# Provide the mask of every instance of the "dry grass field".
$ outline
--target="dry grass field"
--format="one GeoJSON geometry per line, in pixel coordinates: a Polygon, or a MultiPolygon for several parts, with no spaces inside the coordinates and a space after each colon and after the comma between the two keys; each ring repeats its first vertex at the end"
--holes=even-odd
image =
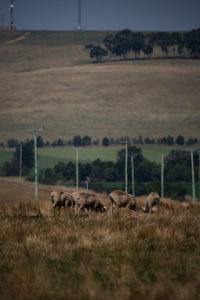
{"type": "Polygon", "coordinates": [[[200,93],[200,61],[187,59],[161,59],[130,61],[117,61],[95,64],[90,60],[88,51],[84,49],[84,45],[90,42],[97,42],[102,40],[105,33],[66,33],[62,35],[58,33],[32,32],[25,40],[12,44],[0,44],[0,60],[1,64],[0,81],[0,131],[1,141],[5,141],[10,138],[24,139],[31,136],[25,130],[33,126],[39,127],[43,125],[44,129],[43,137],[51,141],[57,138],[68,139],[78,134],[83,135],[87,134],[93,138],[129,136],[136,137],[140,134],[144,136],[157,137],[165,136],[169,134],[199,137],[200,121],[199,115],[200,107],[199,97],[200,93]]]}
{"type": "MultiPolygon", "coordinates": [[[[99,299],[129,299],[188,300],[199,299],[200,287],[200,273],[199,269],[200,257],[200,205],[184,205],[165,198],[158,212],[154,212],[150,215],[144,213],[140,206],[137,212],[123,210],[113,213],[75,213],[69,210],[56,214],[51,211],[49,199],[50,186],[39,186],[40,200],[39,205],[31,201],[32,197],[33,184],[25,182],[19,183],[17,179],[0,179],[0,299],[8,299],[99,299]]],[[[107,195],[101,195],[106,203],[107,195]]],[[[137,201],[143,203],[143,197],[137,201]]],[[[55,187],[59,191],[60,187],[55,187]]]]}

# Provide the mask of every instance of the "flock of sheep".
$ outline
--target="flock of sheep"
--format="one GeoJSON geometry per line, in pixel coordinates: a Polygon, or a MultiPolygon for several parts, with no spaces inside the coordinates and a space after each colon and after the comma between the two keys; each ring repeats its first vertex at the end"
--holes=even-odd
{"type": "MultiPolygon", "coordinates": [[[[78,211],[91,210],[99,212],[103,212],[107,211],[107,209],[102,202],[95,193],[90,192],[76,191],[72,193],[66,192],[60,192],[60,194],[54,191],[51,194],[51,200],[54,209],[58,209],[59,210],[63,207],[72,207],[78,210],[78,211]]],[[[132,210],[136,210],[137,206],[137,202],[135,196],[132,195],[121,190],[114,190],[109,194],[109,198],[111,203],[111,208],[117,208],[124,207],[128,208],[132,210]]],[[[152,207],[157,206],[158,207],[160,202],[160,198],[157,192],[152,192],[147,196],[146,201],[146,213],[152,212],[152,207]]]]}

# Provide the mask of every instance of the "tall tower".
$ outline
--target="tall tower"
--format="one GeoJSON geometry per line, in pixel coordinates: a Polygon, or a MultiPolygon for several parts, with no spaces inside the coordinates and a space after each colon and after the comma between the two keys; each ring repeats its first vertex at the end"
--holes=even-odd
{"type": "Polygon", "coordinates": [[[14,21],[14,0],[10,0],[10,28],[11,32],[13,30],[15,30],[14,21]]]}
{"type": "Polygon", "coordinates": [[[81,30],[81,0],[78,0],[78,30],[81,30]]]}

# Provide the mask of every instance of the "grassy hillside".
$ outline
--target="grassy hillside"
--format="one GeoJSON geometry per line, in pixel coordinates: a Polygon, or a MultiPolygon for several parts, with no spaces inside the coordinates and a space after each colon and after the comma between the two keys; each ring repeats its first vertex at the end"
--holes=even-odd
{"type": "Polygon", "coordinates": [[[177,59],[161,60],[115,61],[98,64],[93,64],[89,58],[88,51],[84,49],[84,44],[100,42],[109,32],[32,32],[25,40],[12,44],[0,44],[0,61],[1,65],[0,84],[0,133],[2,141],[12,138],[23,139],[32,137],[25,131],[32,126],[38,127],[43,126],[44,130],[43,137],[49,140],[53,140],[59,137],[66,139],[70,138],[77,134],[83,135],[87,134],[94,138],[100,138],[104,136],[115,137],[125,136],[136,137],[140,134],[144,136],[158,137],[170,134],[175,136],[181,134],[188,136],[199,137],[200,122],[199,115],[200,104],[199,100],[200,92],[200,62],[196,60],[181,60],[177,59]]]}
{"type": "MultiPolygon", "coordinates": [[[[8,181],[0,179],[1,184],[0,195],[0,275],[1,279],[0,290],[0,299],[76,299],[80,300],[87,299],[140,299],[161,299],[176,300],[198,299],[200,290],[199,266],[200,254],[199,250],[200,244],[200,209],[199,205],[190,205],[184,206],[169,199],[164,199],[160,206],[160,210],[149,215],[143,212],[142,207],[145,198],[138,198],[138,211],[134,212],[121,209],[113,214],[109,211],[103,214],[93,213],[76,213],[72,210],[62,211],[60,215],[53,213],[49,199],[51,187],[40,186],[40,192],[43,196],[38,205],[31,201],[31,192],[34,188],[31,183],[23,182],[19,183],[14,179],[8,181]],[[12,184],[12,194],[10,188],[12,184]]],[[[100,196],[109,209],[109,203],[105,195],[100,196]]]]}

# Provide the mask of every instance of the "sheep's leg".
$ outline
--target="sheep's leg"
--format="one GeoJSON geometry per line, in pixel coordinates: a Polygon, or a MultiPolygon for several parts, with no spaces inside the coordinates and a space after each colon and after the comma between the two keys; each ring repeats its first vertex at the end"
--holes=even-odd
{"type": "Polygon", "coordinates": [[[146,212],[149,213],[151,212],[150,209],[148,202],[146,205],[146,212]]]}

